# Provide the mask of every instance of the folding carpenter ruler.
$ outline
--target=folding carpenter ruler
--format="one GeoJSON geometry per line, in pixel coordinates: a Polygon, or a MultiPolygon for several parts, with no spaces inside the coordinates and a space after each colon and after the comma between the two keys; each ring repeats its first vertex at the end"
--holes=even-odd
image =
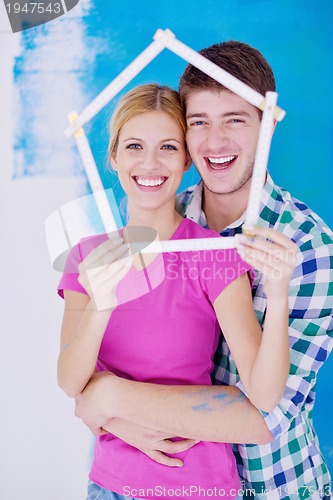
{"type": "MultiPolygon", "coordinates": [[[[112,232],[118,229],[106,196],[103,187],[89,144],[82,127],[94,116],[147,65],[165,48],[167,48],[217,81],[236,94],[263,111],[258,140],[252,180],[245,225],[256,225],[259,215],[261,194],[264,183],[274,124],[274,120],[281,121],[285,115],[285,111],[276,106],[277,98],[277,92],[267,92],[265,97],[175,38],[174,34],[169,30],[158,29],[154,35],[154,41],[117,76],[83,111],[80,115],[72,112],[69,116],[70,125],[65,131],[65,135],[69,137],[74,135],[101,218],[106,232],[112,232]]],[[[235,237],[216,238],[176,240],[147,242],[147,247],[139,251],[143,253],[154,252],[169,252],[231,248],[235,247],[235,237]]]]}

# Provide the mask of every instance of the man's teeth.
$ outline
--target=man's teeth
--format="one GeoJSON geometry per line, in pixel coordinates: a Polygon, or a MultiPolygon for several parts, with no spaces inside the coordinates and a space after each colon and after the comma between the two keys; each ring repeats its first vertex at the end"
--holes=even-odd
{"type": "Polygon", "coordinates": [[[235,156],[229,156],[225,157],[221,157],[219,158],[213,157],[208,157],[208,159],[210,163],[219,164],[223,164],[231,161],[237,157],[235,156]]]}
{"type": "Polygon", "coordinates": [[[165,177],[161,178],[151,179],[136,177],[136,181],[139,185],[146,186],[158,186],[162,185],[165,181],[165,177]]]}

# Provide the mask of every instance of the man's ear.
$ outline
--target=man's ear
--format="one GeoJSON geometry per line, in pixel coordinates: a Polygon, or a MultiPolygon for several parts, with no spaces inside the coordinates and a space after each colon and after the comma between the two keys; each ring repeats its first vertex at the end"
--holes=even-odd
{"type": "Polygon", "coordinates": [[[188,171],[191,166],[192,162],[192,160],[188,151],[187,150],[186,157],[186,161],[184,169],[184,171],[188,171]]]}

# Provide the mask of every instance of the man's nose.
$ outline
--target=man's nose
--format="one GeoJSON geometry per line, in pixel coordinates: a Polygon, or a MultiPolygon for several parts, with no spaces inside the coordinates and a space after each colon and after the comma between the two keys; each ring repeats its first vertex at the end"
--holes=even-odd
{"type": "Polygon", "coordinates": [[[217,152],[222,148],[226,147],[228,145],[229,141],[228,135],[222,126],[218,126],[216,125],[217,126],[212,126],[208,131],[206,142],[207,143],[207,147],[213,152],[217,152]]]}

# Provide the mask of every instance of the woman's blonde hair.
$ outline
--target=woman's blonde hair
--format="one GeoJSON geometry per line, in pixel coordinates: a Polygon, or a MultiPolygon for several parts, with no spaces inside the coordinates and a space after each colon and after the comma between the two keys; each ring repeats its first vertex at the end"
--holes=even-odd
{"type": "Polygon", "coordinates": [[[167,86],[162,86],[153,83],[139,86],[133,89],[123,96],[120,100],[112,115],[110,123],[110,140],[108,150],[110,156],[117,151],[119,136],[121,129],[126,122],[137,115],[151,111],[162,111],[168,113],[180,126],[184,134],[184,140],[185,142],[186,123],[183,109],[180,103],[178,92],[167,86]]]}

